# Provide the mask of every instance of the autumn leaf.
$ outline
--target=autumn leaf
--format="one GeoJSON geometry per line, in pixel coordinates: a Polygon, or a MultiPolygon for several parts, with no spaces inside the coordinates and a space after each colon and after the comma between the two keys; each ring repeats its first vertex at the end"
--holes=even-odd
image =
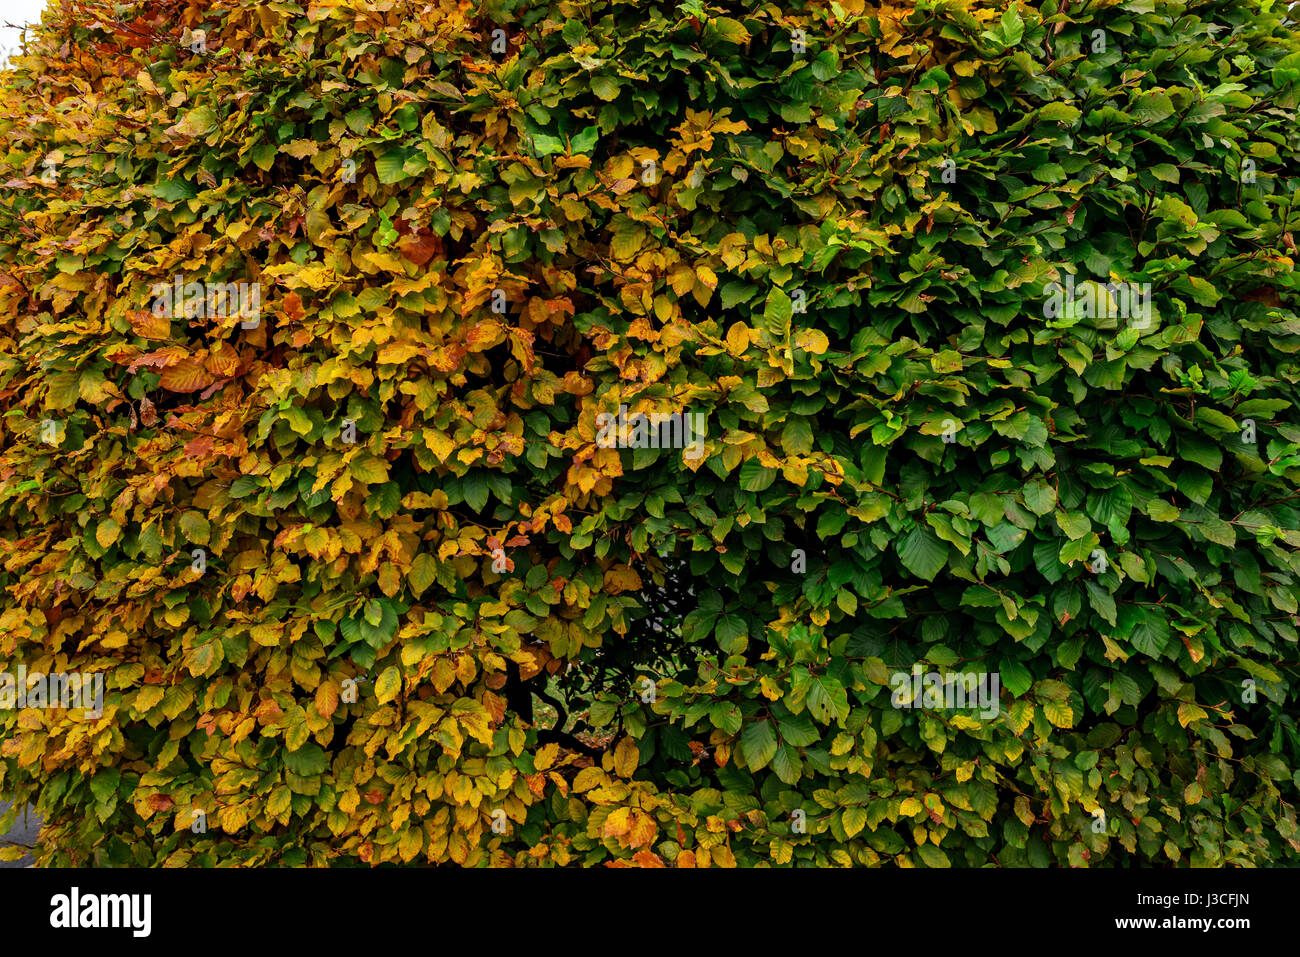
{"type": "Polygon", "coordinates": [[[170,365],[162,371],[159,384],[161,388],[172,392],[187,393],[198,391],[213,383],[214,379],[201,362],[193,358],[187,358],[170,365]]]}

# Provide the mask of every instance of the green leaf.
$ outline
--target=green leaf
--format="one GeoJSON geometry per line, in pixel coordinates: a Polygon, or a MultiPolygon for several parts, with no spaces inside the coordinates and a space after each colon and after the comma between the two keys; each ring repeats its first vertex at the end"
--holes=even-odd
{"type": "Polygon", "coordinates": [[[120,769],[113,767],[98,769],[89,780],[89,786],[92,794],[101,802],[116,794],[120,783],[120,769]]]}
{"type": "Polygon", "coordinates": [[[1024,25],[1016,5],[1012,3],[1005,11],[1000,22],[1001,33],[1005,43],[1009,46],[1013,46],[1019,43],[1024,34],[1024,25]]]}
{"type": "Polygon", "coordinates": [[[590,153],[594,148],[598,140],[598,127],[593,125],[586,127],[577,135],[572,138],[570,148],[573,154],[580,154],[590,153]]]}
{"type": "Polygon", "coordinates": [[[1081,539],[1092,531],[1092,525],[1087,516],[1079,512],[1072,512],[1058,511],[1055,516],[1057,523],[1071,540],[1081,539]]]}
{"type": "Polygon", "coordinates": [[[796,750],[787,743],[783,742],[778,749],[772,762],[773,769],[779,779],[788,786],[792,786],[799,780],[802,770],[802,762],[796,750]]]}
{"type": "Polygon", "coordinates": [[[715,627],[715,635],[720,648],[726,653],[730,654],[742,652],[747,644],[744,640],[747,634],[747,627],[744,620],[740,615],[733,613],[726,613],[718,617],[715,627]]]}
{"type": "Polygon", "coordinates": [[[476,512],[481,512],[486,506],[490,490],[486,475],[481,472],[471,472],[462,478],[462,488],[466,503],[476,512]]]}
{"type": "Polygon", "coordinates": [[[943,850],[936,846],[928,843],[919,846],[916,853],[929,868],[951,868],[950,860],[943,850]]]}
{"type": "Polygon", "coordinates": [[[773,286],[769,292],[765,302],[763,317],[766,328],[775,339],[783,341],[788,334],[793,313],[793,303],[789,296],[779,287],[773,286]]]}
{"type": "Polygon", "coordinates": [[[359,136],[369,133],[374,121],[373,115],[370,110],[364,107],[360,107],[347,112],[344,116],[344,121],[350,131],[359,136]]]}
{"type": "Polygon", "coordinates": [[[602,75],[590,77],[590,87],[593,93],[602,100],[609,101],[616,100],[619,94],[620,86],[618,78],[602,75]]]}
{"type": "Polygon", "coordinates": [[[1076,107],[1067,103],[1056,101],[1043,106],[1038,112],[1038,118],[1052,122],[1073,123],[1078,120],[1082,112],[1076,107]]]}
{"type": "Polygon", "coordinates": [[[813,445],[813,433],[809,420],[802,418],[792,418],[787,423],[781,435],[780,441],[783,451],[788,455],[806,455],[812,451],[813,445]]]}
{"type": "Polygon", "coordinates": [[[749,33],[739,21],[728,17],[719,17],[709,21],[709,27],[711,31],[721,38],[731,43],[742,44],[749,39],[749,33]]]}
{"type": "Polygon", "coordinates": [[[204,545],[208,544],[210,533],[210,526],[206,517],[201,512],[190,510],[182,514],[180,521],[180,528],[188,543],[195,545],[204,545]]]}
{"type": "Polygon", "coordinates": [[[1033,674],[1021,663],[1013,659],[1003,658],[1000,665],[999,673],[1001,683],[1017,698],[1025,694],[1033,684],[1033,674]]]}
{"type": "Polygon", "coordinates": [[[534,154],[541,157],[565,152],[565,145],[562,139],[547,134],[537,133],[532,135],[534,154]]]}
{"type": "Polygon", "coordinates": [[[437,562],[431,555],[421,552],[413,561],[407,576],[407,580],[413,592],[416,596],[422,595],[436,579],[437,569],[437,562]]]}
{"type": "Polygon", "coordinates": [[[1022,489],[1022,494],[1026,507],[1036,515],[1041,516],[1048,514],[1057,506],[1057,494],[1053,487],[1041,479],[1034,478],[1027,481],[1022,489]]]}
{"type": "Polygon", "coordinates": [[[767,720],[760,720],[751,723],[745,727],[741,737],[741,743],[744,753],[747,767],[752,771],[760,770],[770,762],[777,752],[777,741],[771,722],[767,720]]]}
{"type": "Polygon", "coordinates": [[[1108,591],[1092,581],[1085,581],[1086,588],[1090,603],[1100,616],[1112,625],[1116,625],[1116,605],[1113,595],[1108,591]]]}
{"type": "Polygon", "coordinates": [[[156,183],[153,189],[155,195],[165,202],[177,202],[197,196],[197,191],[193,184],[181,179],[170,179],[156,183]]]}
{"type": "Polygon", "coordinates": [[[809,711],[815,719],[824,724],[834,719],[842,720],[847,717],[849,709],[847,692],[843,686],[831,676],[823,675],[812,680],[808,686],[807,703],[809,711]]]}
{"type": "Polygon", "coordinates": [[[378,181],[382,184],[387,185],[399,182],[407,177],[404,167],[406,159],[405,151],[399,148],[394,148],[386,152],[377,159],[375,164],[378,181]]]}
{"type": "Polygon", "coordinates": [[[1125,605],[1119,612],[1118,630],[1138,652],[1153,658],[1161,656],[1170,639],[1170,630],[1168,621],[1162,613],[1155,609],[1129,605],[1125,605]]]}
{"type": "Polygon", "coordinates": [[[931,582],[947,562],[949,547],[931,532],[918,526],[895,542],[895,550],[904,567],[914,575],[931,582]]]}
{"type": "Polygon", "coordinates": [[[777,472],[762,465],[754,458],[746,461],[741,466],[739,479],[741,488],[748,492],[762,492],[771,486],[775,480],[777,472]]]}
{"type": "Polygon", "coordinates": [[[329,756],[319,745],[309,741],[300,748],[294,751],[286,751],[282,752],[284,763],[287,768],[295,774],[301,777],[310,777],[322,774],[329,768],[329,756]]]}

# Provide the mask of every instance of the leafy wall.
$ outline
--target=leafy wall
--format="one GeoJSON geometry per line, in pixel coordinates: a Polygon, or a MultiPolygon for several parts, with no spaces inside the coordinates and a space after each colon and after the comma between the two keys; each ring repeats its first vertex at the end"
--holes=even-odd
{"type": "Polygon", "coordinates": [[[1263,864],[1297,860],[1296,623],[1300,540],[1294,239],[1300,45],[1283,3],[1255,2],[650,3],[75,1],[56,7],[4,82],[0,120],[0,666],[105,675],[103,715],[53,707],[0,710],[0,794],[45,814],[44,864],[871,865],[1263,864]],[[897,701],[891,676],[923,670],[999,677],[996,716],[897,701]],[[602,447],[600,415],[699,414],[708,427],[700,449],[602,447]]]}

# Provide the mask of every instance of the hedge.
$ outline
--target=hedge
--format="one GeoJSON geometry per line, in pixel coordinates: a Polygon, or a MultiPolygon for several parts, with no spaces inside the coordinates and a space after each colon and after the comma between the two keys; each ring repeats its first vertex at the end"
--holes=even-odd
{"type": "Polygon", "coordinates": [[[0,114],[0,665],[6,675],[98,675],[103,707],[0,700],[0,797],[43,814],[42,865],[889,866],[1260,865],[1300,861],[1296,816],[1300,475],[1295,248],[1300,42],[1284,3],[1159,0],[717,3],[77,0],[55,5],[2,82],[0,114]],[[990,693],[972,705],[942,695],[963,687],[990,693]]]}

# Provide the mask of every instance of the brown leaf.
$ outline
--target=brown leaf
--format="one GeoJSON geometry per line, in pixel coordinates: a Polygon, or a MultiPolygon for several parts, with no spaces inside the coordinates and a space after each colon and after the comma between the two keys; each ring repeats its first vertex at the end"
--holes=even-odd
{"type": "Polygon", "coordinates": [[[398,243],[399,249],[404,257],[422,267],[442,251],[442,245],[438,237],[431,231],[426,231],[418,235],[410,235],[402,237],[398,243]]]}
{"type": "Polygon", "coordinates": [[[147,428],[154,427],[158,421],[154,403],[147,396],[141,398],[139,402],[139,413],[141,423],[147,428]]]}

